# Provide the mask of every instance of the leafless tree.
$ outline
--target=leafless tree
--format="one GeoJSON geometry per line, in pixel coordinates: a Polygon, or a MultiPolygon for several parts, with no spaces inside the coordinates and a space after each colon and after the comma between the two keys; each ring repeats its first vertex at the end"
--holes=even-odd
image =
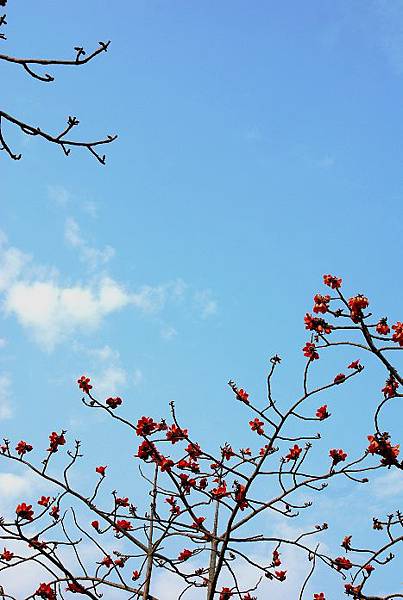
{"type": "MultiPolygon", "coordinates": [[[[104,138],[91,141],[76,140],[71,137],[72,130],[79,125],[79,120],[74,116],[69,116],[66,125],[57,133],[51,133],[40,127],[27,122],[16,116],[5,112],[0,106],[0,147],[12,160],[19,160],[22,155],[13,151],[6,140],[5,124],[16,127],[24,134],[28,136],[36,136],[60,147],[67,157],[70,153],[72,148],[83,148],[90,152],[101,164],[105,164],[106,156],[100,153],[100,148],[116,139],[118,135],[108,135],[104,138]]],[[[54,81],[54,76],[43,71],[43,67],[57,67],[61,66],[74,67],[80,67],[90,62],[102,53],[106,53],[111,41],[101,42],[95,50],[87,54],[83,47],[77,45],[74,49],[74,55],[69,59],[45,58],[28,58],[13,56],[6,54],[0,54],[0,60],[22,67],[29,77],[44,83],[50,83],[54,81]]],[[[3,13],[0,17],[0,40],[7,40],[4,31],[7,24],[7,15],[3,13]]],[[[0,0],[0,7],[6,8],[7,0],[0,0]]]]}

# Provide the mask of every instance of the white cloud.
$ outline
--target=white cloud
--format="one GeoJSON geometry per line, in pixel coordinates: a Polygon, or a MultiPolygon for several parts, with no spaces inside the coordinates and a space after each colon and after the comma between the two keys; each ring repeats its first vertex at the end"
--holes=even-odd
{"type": "Polygon", "coordinates": [[[194,293],[194,298],[196,307],[202,318],[207,318],[216,314],[217,310],[217,302],[214,298],[210,290],[201,290],[194,293]]]}
{"type": "Polygon", "coordinates": [[[122,390],[127,385],[128,379],[126,370],[119,366],[112,366],[105,369],[102,369],[101,373],[97,375],[97,374],[92,378],[96,395],[104,397],[120,395],[122,390]]]}
{"type": "Polygon", "coordinates": [[[28,474],[23,476],[8,472],[2,472],[0,475],[0,498],[3,500],[12,500],[20,498],[23,495],[29,494],[31,492],[33,484],[32,477],[28,474]]]}
{"type": "Polygon", "coordinates": [[[65,238],[68,243],[79,251],[80,260],[88,265],[90,269],[94,269],[109,262],[115,255],[115,250],[112,246],[108,245],[102,249],[98,249],[90,245],[85,239],[77,222],[72,218],[68,218],[65,223],[65,238]]]}
{"type": "Polygon", "coordinates": [[[0,421],[5,420],[11,418],[13,412],[12,410],[10,398],[11,394],[11,379],[7,374],[3,373],[4,374],[0,374],[0,421]]]}
{"type": "Polygon", "coordinates": [[[161,329],[161,337],[166,340],[170,340],[174,338],[177,334],[178,333],[176,329],[172,326],[168,325],[164,325],[161,329]]]}
{"type": "Polygon", "coordinates": [[[70,202],[71,198],[71,194],[67,189],[62,186],[58,185],[48,185],[47,187],[48,197],[59,206],[66,206],[70,202]]]}

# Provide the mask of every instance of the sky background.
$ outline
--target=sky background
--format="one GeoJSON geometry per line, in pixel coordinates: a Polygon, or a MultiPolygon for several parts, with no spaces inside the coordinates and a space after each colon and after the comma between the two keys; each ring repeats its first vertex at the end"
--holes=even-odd
{"type": "MultiPolygon", "coordinates": [[[[76,150],[67,159],[59,149],[9,128],[6,139],[24,159],[13,163],[3,152],[0,157],[0,292],[2,306],[0,364],[0,429],[9,438],[28,438],[40,446],[51,430],[65,428],[89,444],[89,462],[101,457],[110,434],[110,423],[82,407],[74,381],[83,373],[90,375],[100,396],[121,395],[131,415],[166,416],[172,398],[185,424],[194,423],[199,438],[214,445],[227,439],[246,446],[245,413],[233,404],[227,381],[232,378],[257,398],[263,397],[268,358],[276,352],[283,356],[278,391],[284,403],[300,390],[304,361],[300,350],[307,338],[302,321],[325,272],[343,276],[349,295],[365,291],[375,314],[401,320],[401,214],[402,192],[403,2],[399,0],[280,2],[179,2],[107,1],[10,3],[5,51],[21,56],[42,55],[69,56],[73,46],[82,45],[90,51],[99,40],[112,40],[110,50],[83,68],[54,68],[55,83],[47,84],[29,79],[21,67],[1,63],[1,109],[51,132],[61,130],[69,114],[80,118],[77,138],[94,138],[118,132],[119,140],[107,147],[107,166],[103,167],[87,152],[76,150]]],[[[375,407],[385,373],[375,365],[360,381],[331,395],[339,402],[324,447],[345,445],[350,452],[363,448],[371,426],[364,404],[375,407]]],[[[318,382],[339,372],[356,354],[337,352],[322,360],[318,382]]],[[[396,479],[379,486],[374,506],[393,510],[402,485],[396,479]]],[[[131,451],[135,442],[118,438],[112,444],[117,451],[131,451]]],[[[392,428],[395,415],[385,415],[385,428],[392,428]]],[[[359,492],[347,504],[363,502],[359,492]]],[[[396,582],[391,573],[385,587],[396,582]]],[[[127,473],[115,474],[122,482],[127,473]]]]}

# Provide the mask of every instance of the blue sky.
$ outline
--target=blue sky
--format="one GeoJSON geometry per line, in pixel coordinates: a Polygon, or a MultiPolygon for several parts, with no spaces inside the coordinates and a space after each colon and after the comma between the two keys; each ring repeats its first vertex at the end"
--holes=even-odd
{"type": "MultiPolygon", "coordinates": [[[[66,56],[77,43],[90,50],[100,40],[112,39],[110,51],[83,68],[54,69],[55,83],[45,84],[29,79],[21,68],[2,63],[2,109],[52,131],[61,128],[69,113],[80,118],[76,136],[95,137],[118,132],[119,140],[107,148],[107,167],[100,166],[91,156],[77,150],[67,159],[58,149],[10,130],[7,138],[24,159],[13,164],[3,152],[0,158],[1,189],[0,226],[3,233],[0,274],[2,308],[0,369],[2,380],[3,431],[10,437],[27,436],[39,443],[52,428],[67,428],[92,443],[108,434],[107,423],[83,410],[73,382],[83,371],[93,376],[104,394],[117,393],[128,399],[133,416],[166,414],[172,398],[186,421],[197,423],[200,438],[210,441],[219,427],[226,439],[242,431],[241,422],[228,418],[230,396],[226,383],[231,377],[257,396],[263,394],[267,358],[276,352],[285,358],[280,379],[283,398],[291,398],[298,388],[303,361],[300,348],[307,339],[302,320],[325,272],[341,275],[352,293],[367,292],[376,313],[400,320],[402,163],[403,1],[219,2],[115,2],[97,1],[58,3],[45,0],[40,3],[9,4],[6,50],[11,54],[66,56]]],[[[362,383],[352,385],[353,400],[344,389],[341,402],[364,437],[370,422],[362,422],[364,395],[373,407],[384,373],[375,366],[362,383]]],[[[342,410],[335,415],[338,439],[329,427],[329,439],[357,449],[365,443],[352,438],[342,410]]],[[[323,366],[324,374],[339,372],[352,355],[337,353],[323,366]]]]}

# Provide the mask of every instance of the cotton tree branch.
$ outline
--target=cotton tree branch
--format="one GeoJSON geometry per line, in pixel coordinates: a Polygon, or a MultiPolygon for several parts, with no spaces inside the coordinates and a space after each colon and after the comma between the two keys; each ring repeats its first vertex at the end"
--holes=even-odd
{"type": "MultiPolygon", "coordinates": [[[[44,82],[50,82],[54,81],[54,77],[47,73],[43,75],[34,71],[31,67],[32,65],[45,66],[57,66],[61,65],[66,66],[80,66],[89,62],[98,55],[103,52],[107,52],[110,42],[111,41],[103,42],[100,41],[98,49],[87,55],[83,47],[75,47],[76,56],[72,59],[58,59],[36,58],[22,58],[4,54],[0,54],[0,60],[15,64],[22,66],[29,75],[34,78],[44,82]]],[[[0,17],[0,26],[6,23],[4,20],[5,14],[4,17],[0,17]]]]}
{"type": "Polygon", "coordinates": [[[5,140],[3,128],[3,121],[7,121],[11,124],[16,126],[21,130],[23,134],[30,136],[37,136],[60,147],[66,156],[70,155],[71,148],[82,148],[88,150],[100,163],[104,165],[106,161],[106,156],[98,153],[96,149],[100,146],[108,144],[117,139],[117,135],[109,135],[104,139],[93,141],[78,141],[67,138],[66,137],[74,127],[79,125],[79,121],[76,117],[68,116],[67,126],[62,132],[57,135],[53,135],[29,124],[1,110],[0,111],[0,150],[4,150],[12,160],[20,160],[22,155],[14,153],[5,140]]]}

